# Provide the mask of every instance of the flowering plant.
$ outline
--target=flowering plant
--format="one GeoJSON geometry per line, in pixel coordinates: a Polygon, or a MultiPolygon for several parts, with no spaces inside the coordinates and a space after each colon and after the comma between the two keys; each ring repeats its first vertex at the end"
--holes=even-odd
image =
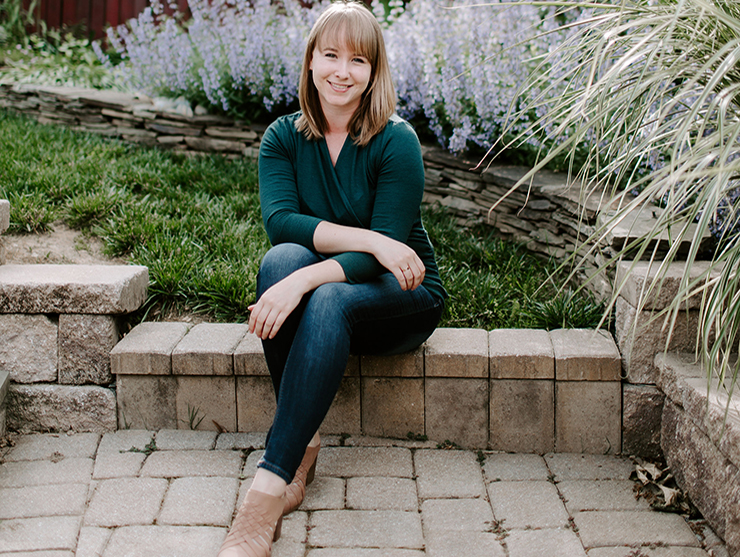
{"type": "MultiPolygon", "coordinates": [[[[505,5],[498,0],[489,5],[473,7],[473,0],[442,2],[438,0],[414,0],[405,9],[401,0],[390,0],[387,10],[379,1],[372,7],[383,25],[392,71],[399,92],[399,114],[430,130],[440,143],[455,153],[474,147],[486,149],[502,130],[510,106],[518,106],[517,91],[535,66],[535,58],[548,52],[561,37],[556,28],[559,24],[552,12],[520,4],[505,5]],[[524,44],[523,39],[533,36],[538,37],[524,44]]],[[[167,15],[157,0],[136,19],[107,33],[109,41],[125,61],[115,69],[127,87],[154,95],[183,96],[250,120],[294,110],[304,47],[310,29],[327,4],[325,0],[304,8],[297,0],[275,3],[268,0],[190,0],[191,19],[167,15]]],[[[101,59],[107,59],[98,46],[101,59]]]]}

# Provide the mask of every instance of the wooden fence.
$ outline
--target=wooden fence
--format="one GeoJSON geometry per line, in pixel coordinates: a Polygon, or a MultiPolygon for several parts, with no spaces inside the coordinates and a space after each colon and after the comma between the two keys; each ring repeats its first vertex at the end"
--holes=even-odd
{"type": "MultiPolygon", "coordinates": [[[[47,28],[77,27],[85,30],[86,34],[91,33],[96,38],[104,37],[106,26],[116,26],[136,16],[150,4],[149,0],[37,0],[35,8],[36,20],[46,22],[47,28]]],[[[187,10],[187,0],[177,0],[178,9],[183,12],[187,10]]],[[[33,0],[24,0],[24,7],[28,9],[33,0]]]]}

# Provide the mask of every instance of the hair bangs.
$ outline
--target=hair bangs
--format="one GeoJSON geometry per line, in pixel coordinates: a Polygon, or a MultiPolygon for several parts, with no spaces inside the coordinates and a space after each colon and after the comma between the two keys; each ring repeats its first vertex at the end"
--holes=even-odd
{"type": "Polygon", "coordinates": [[[336,43],[345,43],[341,46],[346,46],[350,52],[362,56],[368,60],[374,68],[378,55],[378,43],[376,34],[373,28],[368,25],[366,16],[356,9],[339,12],[335,12],[334,17],[328,18],[324,27],[317,37],[317,45],[320,49],[330,45],[340,46],[336,43]]]}

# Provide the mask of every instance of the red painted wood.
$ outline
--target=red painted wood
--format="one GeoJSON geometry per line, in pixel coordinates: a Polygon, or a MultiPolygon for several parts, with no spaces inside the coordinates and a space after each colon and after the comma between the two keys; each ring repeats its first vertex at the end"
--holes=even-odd
{"type": "Polygon", "coordinates": [[[43,18],[46,22],[48,28],[60,28],[62,20],[61,2],[58,0],[49,0],[46,7],[46,12],[43,18]]]}
{"type": "Polygon", "coordinates": [[[89,27],[92,32],[95,39],[100,39],[105,35],[106,19],[106,4],[105,0],[90,0],[90,6],[89,27]]]}
{"type": "Polygon", "coordinates": [[[116,26],[120,24],[121,20],[119,10],[119,0],[105,0],[105,19],[108,24],[112,26],[116,26]]]}
{"type": "Polygon", "coordinates": [[[64,0],[61,2],[62,6],[62,24],[69,26],[71,26],[77,23],[76,18],[76,0],[64,0]]]}
{"type": "Polygon", "coordinates": [[[79,24],[84,26],[84,30],[86,35],[90,32],[91,28],[90,13],[90,0],[75,0],[75,24],[79,24]]]}
{"type": "Polygon", "coordinates": [[[119,19],[121,23],[122,23],[134,17],[139,12],[135,12],[134,0],[124,0],[119,3],[119,19]]]}

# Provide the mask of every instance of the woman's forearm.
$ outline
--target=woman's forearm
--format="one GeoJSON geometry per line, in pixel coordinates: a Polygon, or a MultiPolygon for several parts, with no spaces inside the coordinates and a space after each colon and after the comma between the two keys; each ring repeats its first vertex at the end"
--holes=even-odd
{"type": "Polygon", "coordinates": [[[382,242],[388,238],[376,232],[367,229],[334,224],[327,221],[321,221],[314,231],[313,241],[316,251],[325,254],[333,254],[354,251],[374,254],[382,242]]]}

